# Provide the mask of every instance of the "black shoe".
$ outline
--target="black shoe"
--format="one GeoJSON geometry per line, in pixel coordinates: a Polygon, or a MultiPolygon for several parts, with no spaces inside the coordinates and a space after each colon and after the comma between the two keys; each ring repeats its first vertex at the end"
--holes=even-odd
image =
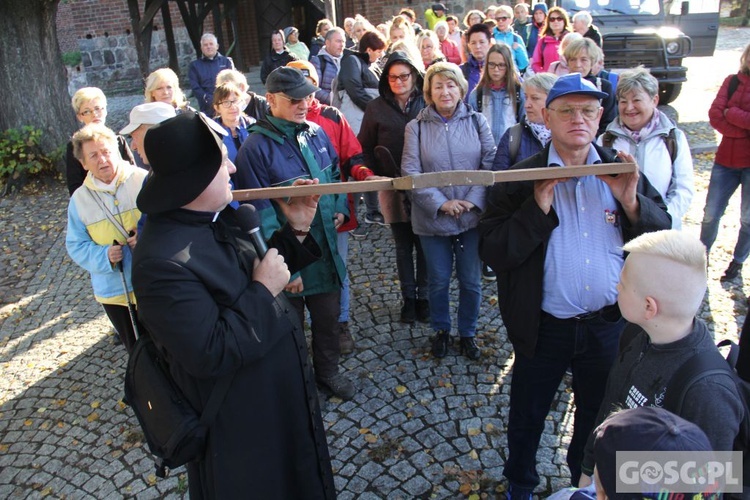
{"type": "Polygon", "coordinates": [[[425,323],[430,323],[430,312],[429,301],[426,299],[416,299],[416,317],[418,322],[425,323]]]}
{"type": "Polygon", "coordinates": [[[460,337],[460,352],[468,358],[472,360],[478,360],[480,357],[480,350],[475,341],[475,337],[460,337]]]}
{"type": "Polygon", "coordinates": [[[724,274],[720,279],[721,282],[725,282],[730,281],[734,279],[739,276],[742,270],[743,264],[736,261],[732,260],[729,265],[724,274]]]}
{"type": "Polygon", "coordinates": [[[370,212],[366,213],[365,218],[365,222],[369,224],[387,225],[386,224],[383,216],[380,212],[376,211],[374,212],[370,212]]]}
{"type": "Polygon", "coordinates": [[[321,377],[316,379],[317,383],[326,391],[335,396],[339,397],[344,400],[350,400],[356,394],[356,389],[351,381],[342,374],[339,373],[327,378],[321,377]]]}
{"type": "Polygon", "coordinates": [[[496,274],[488,265],[484,264],[482,266],[482,278],[487,281],[495,281],[496,279],[496,274]]]}
{"type": "Polygon", "coordinates": [[[506,500],[532,500],[532,496],[533,490],[522,489],[518,488],[514,488],[508,484],[508,488],[506,492],[506,500]]]}
{"type": "Polygon", "coordinates": [[[404,303],[401,309],[400,317],[399,321],[402,323],[413,324],[416,319],[416,300],[409,298],[404,298],[404,303]]]}
{"type": "Polygon", "coordinates": [[[433,340],[432,349],[432,353],[435,358],[443,358],[447,355],[448,347],[452,340],[449,333],[443,330],[439,330],[436,334],[433,340]]]}

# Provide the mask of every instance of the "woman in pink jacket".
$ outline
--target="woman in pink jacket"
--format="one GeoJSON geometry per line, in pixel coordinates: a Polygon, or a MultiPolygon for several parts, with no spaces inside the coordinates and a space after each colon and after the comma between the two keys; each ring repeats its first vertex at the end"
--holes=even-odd
{"type": "Polygon", "coordinates": [[[733,253],[733,258],[720,281],[731,281],[741,274],[743,264],[750,251],[750,43],[744,50],[740,59],[740,68],[738,74],[727,76],[709,110],[710,123],[722,136],[711,173],[700,237],[709,252],[717,236],[720,220],[732,195],[741,184],[742,190],[739,236],[733,253]]]}
{"type": "Polygon", "coordinates": [[[558,61],[560,57],[558,49],[561,41],[566,35],[572,31],[571,24],[567,13],[562,7],[551,7],[544,24],[540,31],[540,37],[537,43],[532,57],[531,64],[534,73],[547,72],[551,63],[558,61]]]}

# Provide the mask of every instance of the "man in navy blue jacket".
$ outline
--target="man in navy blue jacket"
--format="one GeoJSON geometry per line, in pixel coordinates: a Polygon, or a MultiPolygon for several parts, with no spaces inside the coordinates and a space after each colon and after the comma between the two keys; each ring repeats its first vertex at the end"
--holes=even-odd
{"type": "Polygon", "coordinates": [[[228,69],[234,69],[234,65],[232,59],[223,55],[218,52],[218,42],[216,36],[210,33],[205,33],[201,38],[201,48],[202,56],[190,64],[189,71],[189,76],[190,86],[197,100],[201,111],[211,116],[213,113],[213,95],[216,83],[216,77],[221,70],[228,69]]]}

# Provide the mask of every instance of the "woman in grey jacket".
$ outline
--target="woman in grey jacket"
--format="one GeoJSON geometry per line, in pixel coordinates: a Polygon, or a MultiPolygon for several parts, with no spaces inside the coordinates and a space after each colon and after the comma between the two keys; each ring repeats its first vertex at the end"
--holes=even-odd
{"type": "MultiPolygon", "coordinates": [[[[450,341],[451,321],[449,305],[449,291],[454,259],[459,283],[458,330],[461,339],[460,350],[471,359],[479,359],[480,352],[474,338],[481,297],[481,280],[477,225],[484,206],[486,189],[482,186],[448,186],[439,188],[423,188],[412,191],[411,217],[414,231],[419,237],[427,259],[431,318],[431,326],[436,333],[432,348],[433,355],[438,358],[446,356],[450,341]]],[[[424,98],[428,105],[406,128],[401,169],[404,176],[433,172],[460,170],[490,170],[495,153],[494,139],[486,119],[463,102],[468,86],[459,67],[451,63],[439,62],[430,67],[425,77],[424,98]]]]}

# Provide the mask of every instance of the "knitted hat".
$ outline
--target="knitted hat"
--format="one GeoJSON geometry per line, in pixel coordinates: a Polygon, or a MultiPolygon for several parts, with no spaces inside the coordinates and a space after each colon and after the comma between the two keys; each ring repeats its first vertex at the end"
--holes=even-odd
{"type": "Polygon", "coordinates": [[[533,5],[532,14],[538,10],[544,11],[545,15],[548,13],[548,8],[546,4],[542,2],[533,5]]]}

